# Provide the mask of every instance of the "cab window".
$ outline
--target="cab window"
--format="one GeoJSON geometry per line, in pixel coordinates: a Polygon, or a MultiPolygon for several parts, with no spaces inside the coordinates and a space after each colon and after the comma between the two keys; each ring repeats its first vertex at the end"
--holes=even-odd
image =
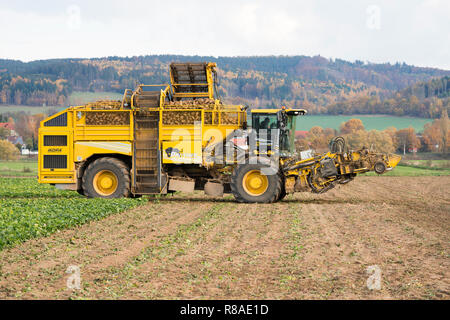
{"type": "Polygon", "coordinates": [[[252,127],[257,130],[264,129],[277,129],[278,127],[278,122],[277,115],[275,114],[254,114],[253,116],[252,127]]]}

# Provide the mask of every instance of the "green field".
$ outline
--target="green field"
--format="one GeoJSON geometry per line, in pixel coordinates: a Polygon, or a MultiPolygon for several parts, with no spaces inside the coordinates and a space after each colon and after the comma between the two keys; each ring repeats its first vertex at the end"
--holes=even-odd
{"type": "Polygon", "coordinates": [[[413,127],[418,132],[422,131],[425,124],[432,121],[432,119],[405,117],[386,116],[368,115],[333,116],[327,115],[306,115],[297,118],[297,130],[309,131],[313,126],[320,126],[323,128],[332,128],[338,130],[341,124],[342,123],[355,118],[361,119],[364,125],[366,130],[370,130],[375,129],[380,131],[392,126],[398,129],[413,127]]]}
{"type": "Polygon", "coordinates": [[[59,111],[65,108],[54,106],[45,106],[47,107],[39,106],[31,106],[11,105],[0,105],[0,115],[1,113],[14,112],[19,112],[23,111],[27,113],[34,114],[42,113],[47,114],[51,111],[55,109],[59,111]]]}
{"type": "Polygon", "coordinates": [[[441,159],[443,160],[402,160],[402,164],[410,166],[419,168],[432,169],[450,169],[450,160],[445,160],[441,159]]]}
{"type": "Polygon", "coordinates": [[[48,235],[58,230],[82,224],[92,220],[97,220],[111,214],[121,212],[125,210],[142,204],[146,200],[125,198],[119,199],[88,199],[72,191],[61,191],[49,185],[38,184],[35,179],[0,178],[0,250],[32,238],[48,235]]]}
{"type": "MultiPolygon", "coordinates": [[[[90,199],[80,196],[77,192],[59,190],[47,184],[38,184],[37,179],[31,178],[37,174],[37,161],[0,161],[0,249],[14,245],[32,238],[48,235],[58,230],[83,224],[89,221],[100,219],[114,213],[121,212],[146,202],[145,198],[133,199],[126,198],[118,199],[90,199]],[[12,178],[4,177],[8,175],[13,176],[28,176],[29,179],[12,178]],[[24,172],[24,168],[28,168],[28,172],[24,172]]],[[[405,164],[401,164],[382,176],[437,176],[450,175],[450,171],[447,160],[416,160],[411,164],[409,160],[405,164]]],[[[371,172],[364,175],[375,176],[375,173],[371,172]]]]}
{"type": "MultiPolygon", "coordinates": [[[[400,164],[391,171],[383,174],[382,176],[446,176],[450,175],[450,169],[440,168],[418,167],[400,164]]],[[[370,172],[363,175],[373,176],[377,176],[377,174],[373,172],[370,172]]]]}
{"type": "Polygon", "coordinates": [[[38,172],[38,163],[36,159],[28,161],[29,160],[7,161],[0,161],[0,177],[11,176],[26,176],[33,177],[37,176],[38,172]]]}
{"type": "Polygon", "coordinates": [[[68,100],[68,104],[72,106],[78,105],[82,105],[87,103],[96,101],[101,100],[122,100],[123,95],[118,93],[112,92],[83,92],[75,91],[69,96],[68,100]]]}

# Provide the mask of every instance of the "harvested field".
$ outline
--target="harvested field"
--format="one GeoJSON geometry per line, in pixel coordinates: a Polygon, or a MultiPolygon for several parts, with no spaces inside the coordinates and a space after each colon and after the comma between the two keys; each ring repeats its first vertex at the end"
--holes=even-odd
{"type": "Polygon", "coordinates": [[[428,299],[450,299],[449,249],[450,201],[448,194],[450,177],[367,177],[357,177],[354,182],[338,187],[323,195],[301,193],[275,204],[237,204],[229,196],[222,199],[205,197],[202,193],[191,195],[178,195],[155,199],[140,207],[46,237],[29,241],[13,248],[0,251],[0,299],[19,298],[156,299],[428,299]],[[71,265],[79,266],[81,273],[81,290],[66,289],[66,269],[71,265]],[[377,265],[381,270],[381,290],[369,290],[366,285],[368,266],[377,265]]]}

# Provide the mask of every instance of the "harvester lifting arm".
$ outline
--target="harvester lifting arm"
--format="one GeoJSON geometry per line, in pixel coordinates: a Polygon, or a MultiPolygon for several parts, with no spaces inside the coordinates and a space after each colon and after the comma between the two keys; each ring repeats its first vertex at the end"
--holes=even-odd
{"type": "Polygon", "coordinates": [[[344,152],[345,142],[340,136],[332,140],[330,147],[331,151],[326,154],[295,162],[286,163],[282,164],[282,170],[286,178],[285,187],[287,193],[292,193],[296,191],[306,191],[310,190],[314,193],[323,193],[333,188],[337,183],[342,184],[350,182],[359,173],[363,173],[371,171],[381,174],[394,168],[402,158],[398,155],[377,153],[371,152],[367,148],[363,148],[357,151],[344,152]]]}

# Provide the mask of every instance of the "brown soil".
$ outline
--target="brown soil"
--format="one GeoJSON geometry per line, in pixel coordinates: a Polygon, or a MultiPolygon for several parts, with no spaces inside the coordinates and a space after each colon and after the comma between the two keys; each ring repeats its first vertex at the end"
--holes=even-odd
{"type": "Polygon", "coordinates": [[[86,298],[91,299],[342,299],[450,299],[449,244],[450,208],[450,176],[439,177],[361,177],[350,183],[336,188],[323,195],[299,193],[275,204],[236,204],[229,195],[222,199],[209,198],[200,193],[189,196],[172,196],[150,201],[147,205],[76,228],[63,231],[46,238],[37,239],[0,252],[0,298],[49,299],[86,298]],[[68,265],[80,266],[82,290],[71,290],[66,288],[67,272],[68,265]],[[365,270],[375,264],[381,269],[381,290],[369,290],[365,284],[369,276],[365,270]]]}

